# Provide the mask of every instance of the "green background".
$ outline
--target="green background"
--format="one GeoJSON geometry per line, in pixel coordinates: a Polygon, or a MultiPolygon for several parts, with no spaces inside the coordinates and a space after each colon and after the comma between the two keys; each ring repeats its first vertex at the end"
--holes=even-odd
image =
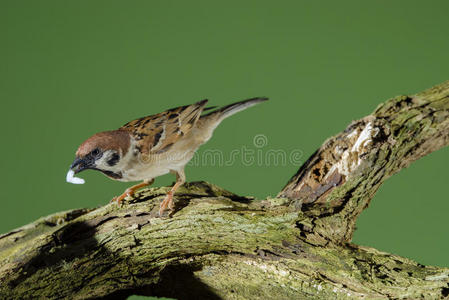
{"type": "MultiPolygon", "coordinates": [[[[65,183],[65,176],[79,144],[95,132],[117,128],[132,119],[208,98],[211,105],[221,105],[255,96],[268,96],[272,100],[227,119],[216,131],[213,139],[200,149],[199,155],[208,149],[220,149],[226,155],[243,146],[254,150],[253,137],[262,133],[269,143],[261,150],[278,149],[288,152],[301,150],[303,162],[328,137],[344,129],[350,121],[367,115],[381,102],[400,94],[412,94],[449,79],[449,1],[148,1],[4,1],[0,3],[0,89],[2,138],[1,147],[1,189],[0,232],[5,232],[53,212],[81,207],[93,207],[105,204],[130,185],[111,181],[101,174],[91,171],[80,174],[88,182],[80,186],[65,183]]],[[[445,148],[420,160],[390,179],[382,186],[369,207],[358,220],[354,242],[414,259],[423,264],[449,266],[449,240],[447,232],[447,213],[449,205],[446,189],[449,148],[445,148]]],[[[186,171],[188,181],[207,180],[240,194],[251,194],[261,198],[275,195],[295,172],[299,166],[245,164],[238,160],[230,166],[205,165],[188,167],[186,171]]],[[[168,175],[156,180],[156,185],[168,185],[175,179],[168,175]]]]}

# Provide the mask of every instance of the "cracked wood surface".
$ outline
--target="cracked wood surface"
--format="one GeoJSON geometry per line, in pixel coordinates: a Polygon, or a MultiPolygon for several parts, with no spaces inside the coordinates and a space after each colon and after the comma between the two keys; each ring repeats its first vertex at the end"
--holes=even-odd
{"type": "Polygon", "coordinates": [[[357,217],[367,206],[381,184],[389,177],[416,160],[447,145],[449,141],[449,81],[413,96],[399,96],[379,105],[373,114],[353,122],[341,133],[327,140],[308,160],[290,180],[277,197],[286,197],[293,200],[292,205],[302,207],[302,211],[312,219],[302,226],[305,231],[310,231],[309,239],[316,243],[323,244],[330,240],[335,243],[345,243],[351,241],[357,217]]]}
{"type": "Polygon", "coordinates": [[[238,196],[206,182],[187,183],[176,194],[176,211],[171,218],[157,218],[159,204],[169,187],[144,189],[122,207],[111,204],[95,209],[80,209],[55,214],[0,236],[0,299],[123,299],[132,294],[172,297],[179,299],[437,299],[449,297],[449,269],[422,265],[410,260],[370,248],[349,244],[356,218],[367,205],[381,183],[393,174],[417,159],[448,144],[449,138],[449,81],[417,95],[396,97],[379,106],[373,114],[353,123],[343,132],[329,139],[301,168],[275,199],[257,200],[238,196]]]}

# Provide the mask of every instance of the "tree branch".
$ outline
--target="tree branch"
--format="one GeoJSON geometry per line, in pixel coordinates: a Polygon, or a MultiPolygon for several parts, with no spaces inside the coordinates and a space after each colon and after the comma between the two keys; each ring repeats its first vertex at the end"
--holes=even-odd
{"type": "Polygon", "coordinates": [[[100,298],[119,299],[134,294],[172,297],[180,299],[349,299],[353,298],[378,299],[437,299],[449,296],[449,269],[423,266],[413,261],[373,249],[349,244],[357,216],[367,205],[381,183],[390,176],[420,157],[449,143],[449,81],[439,86],[411,97],[397,97],[378,107],[373,114],[353,123],[343,132],[327,141],[301,168],[276,198],[260,201],[238,196],[211,184],[200,182],[185,184],[176,196],[176,211],[172,218],[157,218],[159,202],[168,191],[167,187],[142,190],[121,208],[111,204],[95,209],[82,209],[54,214],[6,234],[0,236],[0,294],[6,299],[81,299],[100,298]]]}
{"type": "Polygon", "coordinates": [[[449,81],[414,96],[399,96],[380,105],[371,115],[353,122],[341,133],[327,140],[309,159],[290,180],[277,196],[292,199],[292,206],[301,207],[305,215],[311,217],[311,224],[304,224],[303,229],[312,233],[308,238],[315,243],[322,244],[330,241],[341,244],[351,241],[357,217],[367,206],[381,184],[389,177],[416,160],[449,144],[449,81]]]}

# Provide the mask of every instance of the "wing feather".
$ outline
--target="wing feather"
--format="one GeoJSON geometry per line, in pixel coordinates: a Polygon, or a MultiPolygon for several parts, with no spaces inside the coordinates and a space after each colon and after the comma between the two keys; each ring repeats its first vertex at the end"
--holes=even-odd
{"type": "Polygon", "coordinates": [[[163,153],[170,149],[172,145],[176,143],[179,139],[190,131],[194,127],[200,116],[208,100],[206,99],[191,105],[178,107],[153,115],[137,119],[127,123],[119,129],[130,131],[137,142],[137,146],[144,155],[157,154],[163,153]]]}

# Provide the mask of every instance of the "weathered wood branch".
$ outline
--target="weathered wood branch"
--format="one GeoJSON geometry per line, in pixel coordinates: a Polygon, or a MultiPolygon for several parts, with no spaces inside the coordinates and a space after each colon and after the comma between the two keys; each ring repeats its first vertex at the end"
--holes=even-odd
{"type": "Polygon", "coordinates": [[[335,243],[345,243],[351,241],[357,217],[367,206],[381,184],[389,177],[419,158],[441,148],[449,143],[449,81],[440,85],[413,96],[399,96],[378,106],[374,113],[362,119],[353,122],[341,133],[327,140],[320,149],[316,151],[291,179],[278,196],[293,199],[292,203],[298,207],[302,206],[302,210],[309,218],[302,228],[310,241],[319,244],[325,244],[330,240],[335,243]]]}
{"type": "Polygon", "coordinates": [[[132,294],[166,296],[181,299],[338,299],[354,298],[377,299],[437,299],[449,296],[449,269],[425,266],[404,258],[349,243],[357,216],[367,205],[381,183],[387,178],[420,157],[449,143],[449,81],[439,86],[414,96],[395,98],[378,107],[372,115],[352,123],[345,131],[327,141],[302,167],[275,199],[255,200],[241,197],[204,182],[185,184],[176,196],[176,211],[171,218],[157,218],[159,202],[168,188],[144,189],[120,208],[111,204],[95,209],[84,209],[58,213],[38,220],[31,224],[0,236],[0,299],[77,299],[98,298],[123,299],[132,294]]]}

